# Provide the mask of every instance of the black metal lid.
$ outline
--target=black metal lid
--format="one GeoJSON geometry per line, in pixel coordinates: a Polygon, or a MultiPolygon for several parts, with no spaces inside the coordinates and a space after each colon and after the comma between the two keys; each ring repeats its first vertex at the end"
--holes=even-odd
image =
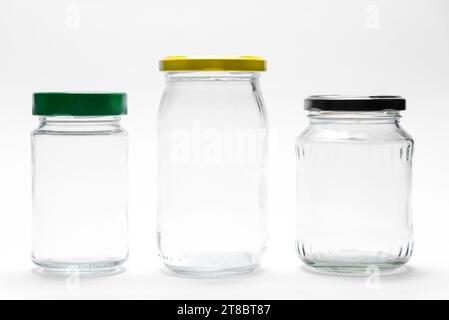
{"type": "Polygon", "coordinates": [[[400,96],[350,96],[328,95],[318,95],[316,96],[310,96],[305,99],[304,108],[306,110],[338,111],[363,111],[367,112],[372,111],[397,110],[406,110],[406,100],[400,96]]]}

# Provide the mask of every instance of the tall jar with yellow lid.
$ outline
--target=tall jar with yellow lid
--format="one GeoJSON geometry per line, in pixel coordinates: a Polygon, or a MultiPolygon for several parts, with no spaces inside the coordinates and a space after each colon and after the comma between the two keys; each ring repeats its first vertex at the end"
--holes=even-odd
{"type": "Polygon", "coordinates": [[[249,56],[226,57],[218,56],[177,56],[164,58],[160,62],[160,70],[166,73],[166,85],[159,109],[158,120],[158,243],[161,259],[168,268],[180,274],[203,277],[235,275],[251,272],[258,267],[267,242],[266,191],[265,173],[267,149],[267,134],[266,113],[259,85],[259,73],[266,70],[266,62],[262,58],[249,56]]]}

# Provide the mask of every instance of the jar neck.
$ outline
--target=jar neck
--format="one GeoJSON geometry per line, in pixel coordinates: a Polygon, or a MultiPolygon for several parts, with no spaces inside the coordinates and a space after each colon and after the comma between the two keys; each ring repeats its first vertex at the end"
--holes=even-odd
{"type": "Polygon", "coordinates": [[[39,119],[40,122],[38,130],[43,130],[49,132],[114,132],[122,130],[120,124],[121,116],[41,116],[39,119]]]}
{"type": "Polygon", "coordinates": [[[70,126],[77,125],[86,125],[90,124],[97,125],[102,123],[111,125],[115,123],[119,125],[121,118],[120,116],[40,116],[39,120],[41,124],[70,125],[70,126]]]}
{"type": "Polygon", "coordinates": [[[356,111],[358,112],[350,111],[325,111],[311,110],[308,116],[311,124],[398,124],[401,117],[399,111],[395,111],[391,110],[370,112],[356,111]]]}
{"type": "Polygon", "coordinates": [[[256,80],[260,78],[260,74],[256,72],[202,72],[166,72],[166,78],[168,82],[183,81],[247,81],[256,80]]]}

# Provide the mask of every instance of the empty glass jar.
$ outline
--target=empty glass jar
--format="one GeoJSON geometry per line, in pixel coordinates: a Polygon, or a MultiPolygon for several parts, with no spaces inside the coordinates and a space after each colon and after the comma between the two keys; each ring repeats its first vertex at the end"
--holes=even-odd
{"type": "Polygon", "coordinates": [[[296,144],[297,166],[297,187],[299,218],[297,228],[297,251],[302,260],[308,265],[326,271],[348,273],[361,273],[392,270],[406,263],[413,252],[412,226],[410,211],[411,175],[412,171],[413,139],[399,124],[401,110],[405,110],[405,101],[402,97],[388,96],[354,97],[334,96],[312,96],[305,100],[305,109],[309,111],[310,124],[298,138],[296,144]]]}
{"type": "Polygon", "coordinates": [[[83,276],[113,274],[128,257],[127,225],[127,152],[128,140],[127,133],[120,125],[120,118],[127,113],[126,95],[121,93],[34,93],[33,115],[39,116],[40,122],[39,127],[32,134],[33,190],[33,237],[32,260],[46,272],[56,275],[76,272],[83,276]]]}
{"type": "Polygon", "coordinates": [[[186,56],[164,58],[160,63],[160,69],[166,73],[166,85],[159,111],[158,127],[159,139],[158,220],[158,242],[161,258],[168,268],[178,273],[196,276],[219,276],[246,273],[258,267],[267,242],[267,236],[265,176],[267,137],[266,115],[259,85],[259,72],[265,71],[265,60],[255,57],[219,57],[186,56]]]}

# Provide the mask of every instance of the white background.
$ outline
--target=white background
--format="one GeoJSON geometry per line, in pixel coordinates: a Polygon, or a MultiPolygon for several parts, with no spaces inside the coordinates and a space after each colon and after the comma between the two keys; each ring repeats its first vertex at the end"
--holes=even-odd
{"type": "Polygon", "coordinates": [[[185,299],[208,298],[262,299],[367,298],[449,298],[449,172],[448,168],[449,110],[449,2],[445,0],[229,0],[170,0],[71,0],[1,0],[0,5],[0,180],[0,298],[176,298],[185,299]],[[235,279],[201,280],[179,278],[166,271],[157,256],[155,236],[156,222],[156,155],[155,132],[156,112],[164,84],[163,74],[158,71],[158,60],[163,56],[184,54],[228,54],[261,55],[267,59],[269,70],[262,78],[261,83],[269,116],[272,137],[269,177],[270,246],[261,269],[249,277],[235,279]],[[372,279],[319,275],[305,271],[294,249],[295,203],[295,172],[294,139],[308,123],[301,102],[308,94],[399,94],[407,98],[409,104],[401,123],[416,139],[413,206],[416,241],[415,253],[405,274],[372,279]],[[31,93],[37,91],[126,91],[129,96],[129,115],[123,124],[130,132],[130,234],[131,254],[125,273],[112,277],[86,280],[73,284],[63,279],[48,279],[32,273],[33,266],[30,260],[30,227],[31,205],[30,148],[29,133],[39,122],[31,116],[31,93]]]}

